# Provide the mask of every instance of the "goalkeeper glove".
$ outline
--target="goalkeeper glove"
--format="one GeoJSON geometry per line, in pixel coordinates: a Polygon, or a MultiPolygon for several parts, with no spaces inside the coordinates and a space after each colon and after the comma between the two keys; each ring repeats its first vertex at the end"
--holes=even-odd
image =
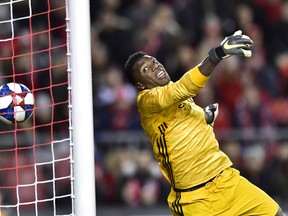
{"type": "Polygon", "coordinates": [[[214,123],[218,115],[219,111],[219,107],[218,103],[213,103],[215,104],[212,104],[204,108],[205,117],[206,123],[212,126],[213,128],[214,124],[214,123]]]}
{"type": "Polygon", "coordinates": [[[251,57],[252,55],[251,46],[253,45],[253,41],[247,36],[243,35],[241,30],[237,30],[233,35],[226,37],[225,38],[221,43],[221,45],[215,48],[212,48],[209,52],[209,58],[212,63],[216,65],[223,59],[227,58],[233,55],[235,55],[247,57],[251,57]]]}

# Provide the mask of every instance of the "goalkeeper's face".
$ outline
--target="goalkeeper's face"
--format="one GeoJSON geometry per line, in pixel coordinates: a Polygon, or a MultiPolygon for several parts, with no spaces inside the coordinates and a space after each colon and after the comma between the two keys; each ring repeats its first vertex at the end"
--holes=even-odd
{"type": "Polygon", "coordinates": [[[156,58],[148,55],[144,55],[142,58],[137,61],[134,67],[135,75],[135,77],[137,81],[136,86],[139,90],[150,89],[157,86],[162,86],[167,85],[170,81],[171,80],[169,75],[162,64],[158,62],[156,58]]]}

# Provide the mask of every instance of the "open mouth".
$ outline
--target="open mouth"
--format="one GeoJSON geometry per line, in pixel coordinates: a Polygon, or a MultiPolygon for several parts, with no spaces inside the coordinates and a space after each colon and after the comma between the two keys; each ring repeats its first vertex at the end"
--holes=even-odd
{"type": "Polygon", "coordinates": [[[166,72],[163,70],[161,70],[157,72],[157,77],[158,79],[162,79],[166,77],[166,72]]]}

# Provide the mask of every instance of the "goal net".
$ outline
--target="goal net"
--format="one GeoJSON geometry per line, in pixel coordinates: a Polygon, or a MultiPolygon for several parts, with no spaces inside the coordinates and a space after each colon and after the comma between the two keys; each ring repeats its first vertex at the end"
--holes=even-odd
{"type": "Polygon", "coordinates": [[[0,84],[15,82],[24,84],[31,90],[35,98],[35,104],[32,117],[24,123],[7,124],[0,121],[0,216],[13,215],[32,215],[74,215],[73,170],[73,143],[71,137],[71,115],[69,55],[67,55],[67,8],[65,0],[0,0],[0,84]]]}

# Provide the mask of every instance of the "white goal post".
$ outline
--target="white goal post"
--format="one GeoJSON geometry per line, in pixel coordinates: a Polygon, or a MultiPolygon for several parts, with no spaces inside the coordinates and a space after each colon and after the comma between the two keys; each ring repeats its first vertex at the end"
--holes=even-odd
{"type": "Polygon", "coordinates": [[[70,5],[68,4],[70,12],[71,40],[71,54],[72,88],[72,111],[74,153],[75,183],[75,204],[76,216],[92,216],[96,215],[95,183],[94,164],[94,152],[93,119],[92,88],[91,52],[90,27],[90,23],[89,0],[70,0],[70,5]],[[85,104],[85,112],[83,109],[83,104],[85,104]]]}

